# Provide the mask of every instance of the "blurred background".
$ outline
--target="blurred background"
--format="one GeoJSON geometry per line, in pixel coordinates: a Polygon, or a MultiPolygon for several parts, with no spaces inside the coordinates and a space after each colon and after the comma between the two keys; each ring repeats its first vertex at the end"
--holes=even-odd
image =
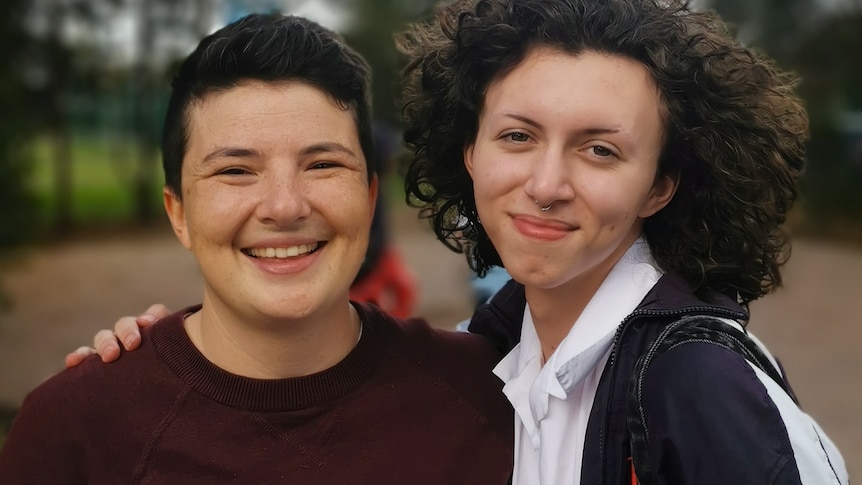
{"type": "MultiPolygon", "coordinates": [[[[161,301],[176,309],[200,300],[201,279],[193,259],[173,238],[161,208],[162,177],[158,144],[172,70],[203,36],[247,13],[275,10],[307,16],[337,31],[371,63],[374,74],[374,107],[377,121],[393,133],[393,163],[399,157],[398,60],[391,36],[408,22],[427,16],[434,6],[431,0],[3,0],[0,4],[0,45],[5,46],[0,75],[0,444],[14,412],[28,391],[62,368],[64,354],[89,342],[96,329],[109,326],[121,315],[139,313],[152,303],[161,301]]],[[[734,25],[740,38],[801,75],[800,89],[811,118],[809,161],[797,206],[787,227],[794,236],[794,253],[786,269],[786,287],[754,304],[751,328],[782,359],[804,408],[815,417],[841,448],[853,478],[862,476],[862,421],[857,412],[862,402],[862,181],[862,0],[701,0],[697,8],[713,8],[734,25]]],[[[475,303],[471,276],[462,256],[449,252],[406,205],[396,163],[390,164],[384,192],[386,237],[403,265],[416,297],[410,309],[438,326],[450,328],[469,315],[475,303]]]]}

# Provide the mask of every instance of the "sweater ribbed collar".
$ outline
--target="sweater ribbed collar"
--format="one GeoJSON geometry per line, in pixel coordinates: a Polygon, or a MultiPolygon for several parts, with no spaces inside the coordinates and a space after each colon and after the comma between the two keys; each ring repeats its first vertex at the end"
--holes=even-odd
{"type": "Polygon", "coordinates": [[[309,376],[281,379],[257,379],[240,376],[226,371],[213,364],[195,347],[185,330],[183,323],[184,315],[200,310],[199,304],[171,315],[150,328],[151,337],[156,353],[177,376],[199,393],[225,405],[249,411],[266,412],[293,411],[308,408],[329,402],[355,389],[368,379],[379,363],[386,347],[383,341],[385,337],[381,324],[385,317],[375,308],[355,305],[363,325],[362,336],[355,348],[341,361],[331,368],[309,376]]]}

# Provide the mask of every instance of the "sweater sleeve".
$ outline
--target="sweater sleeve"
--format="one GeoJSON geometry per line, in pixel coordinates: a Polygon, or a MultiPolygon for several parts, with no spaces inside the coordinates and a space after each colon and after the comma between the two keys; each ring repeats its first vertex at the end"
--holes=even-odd
{"type": "Polygon", "coordinates": [[[802,484],[786,427],[780,412],[753,370],[740,354],[709,343],[686,343],[657,356],[648,369],[643,384],[643,400],[644,418],[649,431],[648,440],[651,461],[660,485],[758,484],[795,485],[802,484]]]}
{"type": "Polygon", "coordinates": [[[87,483],[81,447],[77,439],[76,422],[68,412],[70,403],[64,397],[64,392],[70,383],[60,375],[52,378],[27,396],[13,421],[10,431],[0,452],[0,483],[7,485],[47,483],[56,484],[87,483]]]}

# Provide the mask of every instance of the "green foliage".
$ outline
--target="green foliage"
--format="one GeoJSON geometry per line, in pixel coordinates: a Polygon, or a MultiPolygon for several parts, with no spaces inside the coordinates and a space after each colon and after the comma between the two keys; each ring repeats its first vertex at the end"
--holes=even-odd
{"type": "MultiPolygon", "coordinates": [[[[71,213],[73,223],[79,227],[117,224],[132,220],[137,209],[133,186],[136,167],[130,160],[137,156],[138,146],[131,141],[90,134],[74,136],[72,140],[72,182],[71,213]]],[[[51,140],[47,137],[42,136],[35,139],[33,146],[33,168],[29,183],[35,196],[39,211],[36,217],[38,227],[42,233],[49,230],[55,215],[56,195],[54,190],[51,140]]],[[[150,191],[148,202],[155,213],[161,212],[162,200],[160,186],[150,191]]],[[[160,165],[156,161],[146,166],[153,172],[147,175],[159,181],[162,177],[160,165]]]]}
{"type": "Polygon", "coordinates": [[[862,9],[848,15],[838,15],[828,18],[801,41],[793,62],[802,79],[801,92],[811,119],[811,137],[808,166],[803,188],[807,200],[806,207],[812,219],[843,220],[862,224],[862,126],[854,126],[846,115],[852,113],[862,118],[862,66],[857,60],[859,47],[862,43],[862,9]]]}
{"type": "Polygon", "coordinates": [[[745,40],[774,58],[782,67],[795,71],[801,80],[799,91],[805,103],[811,123],[807,167],[801,186],[803,206],[808,221],[842,221],[862,225],[862,133],[859,126],[849,126],[845,114],[862,112],[862,64],[858,60],[862,37],[862,1],[829,10],[816,0],[767,0],[756,2],[741,0],[713,0],[709,3],[723,18],[735,24],[745,40]]]}
{"type": "Polygon", "coordinates": [[[0,250],[8,249],[26,241],[32,233],[34,208],[32,195],[24,182],[27,176],[28,166],[27,151],[24,147],[33,128],[32,109],[28,105],[29,94],[22,73],[28,40],[21,27],[25,2],[20,0],[8,0],[0,3],[0,45],[5,46],[4,67],[0,71],[0,105],[4,111],[0,120],[0,210],[0,250]]]}
{"type": "Polygon", "coordinates": [[[357,0],[353,2],[344,2],[345,6],[353,9],[353,22],[345,30],[344,35],[347,42],[365,57],[372,69],[374,78],[372,88],[374,114],[376,118],[397,125],[401,122],[399,104],[401,60],[395,47],[394,33],[402,30],[408,22],[414,21],[428,14],[435,2],[431,0],[357,0]]]}

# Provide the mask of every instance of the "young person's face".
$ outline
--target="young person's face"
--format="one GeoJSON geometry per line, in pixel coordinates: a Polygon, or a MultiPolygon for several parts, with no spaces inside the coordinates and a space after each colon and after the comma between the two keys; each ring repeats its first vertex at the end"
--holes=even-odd
{"type": "Polygon", "coordinates": [[[346,305],[349,287],[365,255],[377,191],[377,178],[369,185],[353,112],[339,107],[334,99],[321,90],[303,82],[268,83],[249,81],[227,90],[209,94],[189,109],[188,148],[182,167],[182,201],[165,190],[165,206],[179,240],[195,254],[206,282],[206,300],[237,317],[256,319],[297,319],[323,315],[337,306],[346,305]]]}
{"type": "Polygon", "coordinates": [[[465,149],[465,164],[473,180],[478,216],[512,278],[530,287],[549,289],[587,278],[601,280],[642,231],[642,220],[664,207],[674,192],[675,182],[667,177],[656,178],[663,126],[659,94],[651,75],[642,64],[624,57],[585,51],[576,56],[546,47],[536,47],[512,71],[491,83],[487,89],[475,143],[465,149]]]}

